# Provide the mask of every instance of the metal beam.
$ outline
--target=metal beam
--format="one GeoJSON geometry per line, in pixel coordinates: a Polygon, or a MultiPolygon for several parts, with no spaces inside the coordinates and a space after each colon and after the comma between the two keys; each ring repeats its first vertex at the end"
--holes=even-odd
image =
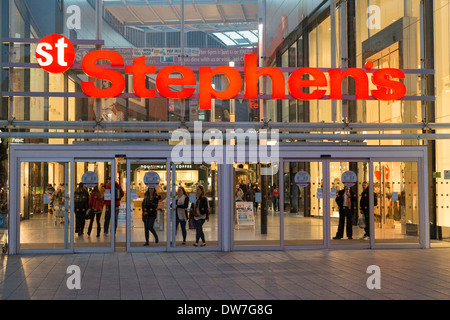
{"type": "MultiPolygon", "coordinates": [[[[141,140],[146,139],[167,140],[179,137],[175,134],[173,137],[172,133],[147,133],[113,132],[0,132],[0,138],[31,139],[98,139],[121,140],[141,140]]],[[[278,141],[288,140],[313,141],[321,141],[325,140],[332,141],[353,141],[382,140],[446,140],[450,139],[450,134],[288,134],[270,135],[269,133],[260,137],[264,139],[278,139],[278,141]]],[[[229,133],[233,138],[240,139],[246,139],[250,135],[247,133],[229,133]]],[[[191,140],[195,139],[197,134],[192,133],[189,135],[191,140]]],[[[224,138],[226,138],[228,133],[224,133],[224,138]]]]}
{"type": "Polygon", "coordinates": [[[144,21],[140,18],[138,17],[136,13],[129,8],[125,0],[121,0],[124,5],[129,12],[140,22],[140,25],[144,25],[144,21]]]}
{"type": "MultiPolygon", "coordinates": [[[[322,131],[332,131],[339,132],[346,131],[357,132],[372,131],[377,132],[389,131],[412,130],[420,131],[425,128],[423,123],[326,123],[322,122],[316,123],[275,123],[253,122],[201,122],[202,129],[216,129],[224,131],[228,129],[232,130],[241,129],[246,130],[251,129],[260,130],[268,127],[272,129],[277,129],[281,131],[304,133],[322,131]]],[[[102,122],[90,121],[39,121],[17,120],[12,121],[0,120],[0,127],[3,131],[8,130],[35,129],[85,130],[89,131],[100,130],[137,131],[141,132],[142,130],[151,131],[171,131],[181,127],[185,127],[189,130],[194,130],[197,122],[187,122],[183,123],[171,121],[158,122],[144,121],[124,121],[110,122],[106,121],[102,122]]],[[[430,123],[425,126],[434,130],[450,128],[450,123],[430,123]]]]}
{"type": "MultiPolygon", "coordinates": [[[[204,19],[204,23],[202,19],[196,19],[186,20],[184,24],[195,25],[199,25],[203,23],[210,24],[222,24],[237,23],[235,24],[242,23],[255,23],[258,21],[257,18],[253,18],[241,19],[240,18],[236,19],[227,19],[204,19]]],[[[164,24],[161,24],[161,22],[155,21],[142,21],[146,25],[157,26],[161,25],[165,26],[170,25],[179,25],[181,21],[177,20],[170,20],[168,21],[164,21],[164,24]]],[[[124,22],[124,26],[141,26],[142,24],[135,21],[128,22],[124,22]]]]}

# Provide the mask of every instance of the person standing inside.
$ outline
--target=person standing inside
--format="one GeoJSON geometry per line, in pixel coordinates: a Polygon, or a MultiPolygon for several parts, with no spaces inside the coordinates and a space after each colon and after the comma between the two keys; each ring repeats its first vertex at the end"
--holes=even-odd
{"type": "Polygon", "coordinates": [[[104,196],[100,189],[96,186],[95,186],[92,191],[90,195],[89,204],[90,209],[92,210],[93,214],[88,227],[88,231],[87,233],[89,237],[90,235],[92,230],[94,219],[95,218],[96,219],[97,227],[97,237],[101,236],[100,235],[101,229],[100,219],[101,217],[104,204],[104,196]]]}
{"type": "Polygon", "coordinates": [[[344,225],[346,225],[346,231],[348,239],[352,239],[352,209],[355,205],[356,198],[355,193],[350,190],[350,187],[346,186],[344,189],[339,191],[336,198],[336,202],[339,207],[339,223],[337,233],[333,239],[342,239],[344,232],[344,225]]]}
{"type": "Polygon", "coordinates": [[[193,245],[197,247],[199,246],[199,241],[201,238],[202,242],[201,246],[206,246],[205,236],[203,230],[203,225],[205,221],[209,220],[209,210],[208,199],[206,198],[203,186],[199,185],[196,190],[196,202],[191,205],[191,209],[194,213],[194,222],[196,230],[196,241],[193,245]]]}
{"type": "MultiPolygon", "coordinates": [[[[117,181],[115,183],[115,194],[113,195],[111,194],[111,197],[114,197],[115,213],[115,231],[117,230],[117,226],[118,218],[120,203],[121,198],[125,195],[123,190],[117,181]]],[[[111,214],[111,200],[105,200],[106,210],[105,209],[104,234],[108,234],[110,224],[111,214]]],[[[111,193],[111,179],[108,179],[108,182],[105,188],[105,190],[110,190],[109,192],[111,193]]]]}
{"type": "Polygon", "coordinates": [[[82,182],[80,183],[74,193],[74,206],[76,219],[75,224],[75,232],[80,236],[84,234],[85,218],[87,210],[89,207],[89,194],[87,189],[82,182]]]}
{"type": "Polygon", "coordinates": [[[156,192],[155,188],[149,188],[144,195],[144,199],[142,203],[142,218],[144,223],[145,241],[144,247],[149,245],[149,232],[151,232],[155,239],[155,243],[159,242],[158,236],[154,228],[154,224],[157,217],[157,210],[158,204],[161,198],[156,192]]]}
{"type": "MultiPolygon", "coordinates": [[[[363,215],[364,215],[365,223],[365,228],[364,226],[365,233],[363,237],[361,239],[365,240],[370,238],[370,204],[368,182],[365,181],[362,183],[363,191],[361,194],[360,203],[360,210],[363,215]]],[[[377,206],[377,196],[374,192],[374,206],[377,206]]]]}
{"type": "Polygon", "coordinates": [[[186,223],[188,219],[187,209],[189,205],[189,198],[186,193],[184,188],[180,186],[177,191],[177,195],[175,199],[176,201],[176,230],[178,230],[178,225],[180,225],[183,239],[182,245],[186,245],[186,238],[187,234],[186,229],[186,223]]]}

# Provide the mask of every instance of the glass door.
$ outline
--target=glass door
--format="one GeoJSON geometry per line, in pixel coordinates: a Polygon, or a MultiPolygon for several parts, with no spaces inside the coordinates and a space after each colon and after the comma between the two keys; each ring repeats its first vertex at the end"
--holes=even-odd
{"type": "Polygon", "coordinates": [[[73,225],[74,239],[74,251],[92,248],[93,249],[111,249],[111,238],[112,232],[110,232],[111,226],[111,215],[115,216],[115,206],[111,206],[111,186],[110,182],[113,174],[112,160],[101,160],[75,159],[74,190],[73,194],[74,202],[74,221],[73,225]]]}
{"type": "Polygon", "coordinates": [[[220,246],[219,242],[220,234],[219,223],[220,219],[219,212],[219,207],[218,172],[216,163],[190,164],[179,163],[179,164],[171,163],[170,175],[171,179],[169,208],[170,214],[167,225],[170,225],[170,249],[183,250],[218,250],[220,246]]]}
{"type": "Polygon", "coordinates": [[[127,249],[133,251],[139,250],[162,251],[167,250],[167,212],[168,190],[170,179],[170,172],[165,159],[127,159],[126,163],[123,163],[121,168],[126,182],[126,204],[122,211],[123,215],[119,215],[118,228],[125,228],[128,230],[127,237],[127,249]]]}
{"type": "Polygon", "coordinates": [[[370,166],[368,160],[356,160],[333,160],[328,163],[330,184],[329,192],[330,210],[330,245],[344,245],[348,246],[355,245],[370,246],[370,234],[358,225],[358,221],[361,210],[361,199],[370,182],[369,177],[370,166]]]}
{"type": "Polygon", "coordinates": [[[324,166],[323,161],[306,161],[289,161],[283,162],[283,224],[284,246],[313,246],[324,245],[324,191],[324,166]]]}
{"type": "Polygon", "coordinates": [[[34,160],[29,162],[25,161],[20,162],[19,173],[20,188],[19,189],[19,200],[18,221],[20,221],[19,230],[19,250],[61,250],[65,251],[71,249],[70,225],[71,209],[70,202],[71,198],[70,171],[70,162],[57,160],[53,161],[38,161],[34,160]]]}
{"type": "Polygon", "coordinates": [[[281,247],[281,231],[282,223],[280,211],[282,206],[280,192],[280,177],[281,171],[279,163],[234,163],[233,168],[234,194],[229,196],[234,198],[233,217],[233,242],[234,248],[255,247],[281,247]]]}
{"type": "Polygon", "coordinates": [[[374,229],[375,233],[374,237],[376,245],[383,244],[419,244],[420,218],[419,174],[417,161],[380,161],[374,163],[374,171],[373,175],[374,185],[374,191],[378,200],[375,206],[374,215],[374,229]]]}

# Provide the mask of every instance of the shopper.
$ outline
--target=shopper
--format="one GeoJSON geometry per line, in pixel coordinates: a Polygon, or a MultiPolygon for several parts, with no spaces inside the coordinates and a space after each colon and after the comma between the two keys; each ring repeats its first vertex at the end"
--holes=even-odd
{"type": "Polygon", "coordinates": [[[101,219],[102,212],[104,205],[104,196],[102,192],[98,187],[99,186],[95,186],[92,191],[90,195],[89,204],[89,208],[91,209],[92,213],[92,217],[89,224],[88,229],[87,235],[90,236],[91,233],[94,220],[95,218],[97,225],[97,237],[101,236],[100,235],[101,229],[100,217],[101,219]]]}
{"type": "Polygon", "coordinates": [[[144,223],[145,241],[144,247],[149,245],[149,232],[151,232],[155,239],[155,243],[159,242],[158,236],[154,228],[154,224],[157,217],[157,210],[158,204],[161,198],[156,192],[155,188],[149,188],[144,195],[144,199],[142,203],[142,218],[144,223]]]}
{"type": "Polygon", "coordinates": [[[84,234],[85,218],[87,210],[89,207],[89,194],[87,189],[83,183],[79,183],[79,184],[74,193],[74,201],[75,219],[76,217],[75,224],[75,232],[80,236],[84,234]]]}
{"type": "Polygon", "coordinates": [[[184,188],[180,186],[177,191],[177,194],[175,199],[176,201],[176,230],[178,230],[178,225],[180,225],[183,239],[182,245],[186,245],[186,238],[187,234],[186,229],[186,223],[188,219],[187,209],[189,205],[189,198],[186,193],[184,188]]]}
{"type": "Polygon", "coordinates": [[[339,207],[339,223],[337,233],[333,239],[342,239],[344,232],[344,225],[346,225],[346,231],[348,239],[352,239],[352,225],[353,207],[355,207],[356,201],[356,194],[349,189],[351,188],[346,186],[344,189],[339,191],[336,198],[336,202],[339,207]]]}
{"type": "Polygon", "coordinates": [[[203,230],[203,225],[205,221],[209,220],[209,207],[207,198],[206,198],[203,186],[199,185],[196,190],[196,202],[192,204],[190,210],[194,212],[194,222],[196,229],[196,241],[193,245],[197,247],[200,244],[198,243],[201,238],[202,241],[201,247],[206,245],[205,237],[203,230]]]}
{"type": "Polygon", "coordinates": [[[273,211],[279,211],[279,207],[278,196],[279,196],[278,187],[274,184],[271,188],[271,193],[272,203],[273,211]]]}
{"type": "MultiPolygon", "coordinates": [[[[115,183],[115,195],[111,195],[111,198],[114,197],[115,211],[115,231],[117,230],[117,226],[118,218],[120,203],[121,198],[125,195],[123,190],[117,181],[115,183]]],[[[105,234],[108,234],[111,216],[111,200],[105,200],[105,204],[106,208],[105,212],[104,231],[105,234]]],[[[105,188],[105,190],[110,190],[109,192],[111,193],[111,179],[108,179],[108,182],[105,188]]]]}
{"type": "Polygon", "coordinates": [[[236,185],[235,196],[235,201],[240,202],[242,202],[243,201],[244,193],[242,189],[241,189],[239,185],[236,185]]]}
{"type": "MultiPolygon", "coordinates": [[[[370,237],[370,204],[369,193],[368,182],[365,181],[362,183],[363,191],[361,194],[360,203],[360,210],[363,215],[364,215],[365,223],[365,228],[364,226],[365,233],[363,237],[360,239],[369,239],[370,237]]],[[[377,206],[377,196],[375,192],[374,195],[374,206],[377,206]]]]}

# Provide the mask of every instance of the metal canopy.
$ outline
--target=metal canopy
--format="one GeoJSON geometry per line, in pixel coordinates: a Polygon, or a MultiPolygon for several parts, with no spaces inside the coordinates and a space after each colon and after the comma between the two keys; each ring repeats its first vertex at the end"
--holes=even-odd
{"type": "MultiPolygon", "coordinates": [[[[184,3],[184,21],[185,31],[196,31],[220,33],[224,32],[249,31],[253,34],[239,34],[238,40],[241,36],[244,40],[235,41],[231,39],[234,45],[251,44],[255,43],[254,38],[257,34],[258,24],[258,0],[186,0],[184,3]]],[[[125,26],[137,28],[147,32],[167,32],[180,31],[181,19],[181,0],[103,0],[104,10],[113,16],[125,26]]]]}

